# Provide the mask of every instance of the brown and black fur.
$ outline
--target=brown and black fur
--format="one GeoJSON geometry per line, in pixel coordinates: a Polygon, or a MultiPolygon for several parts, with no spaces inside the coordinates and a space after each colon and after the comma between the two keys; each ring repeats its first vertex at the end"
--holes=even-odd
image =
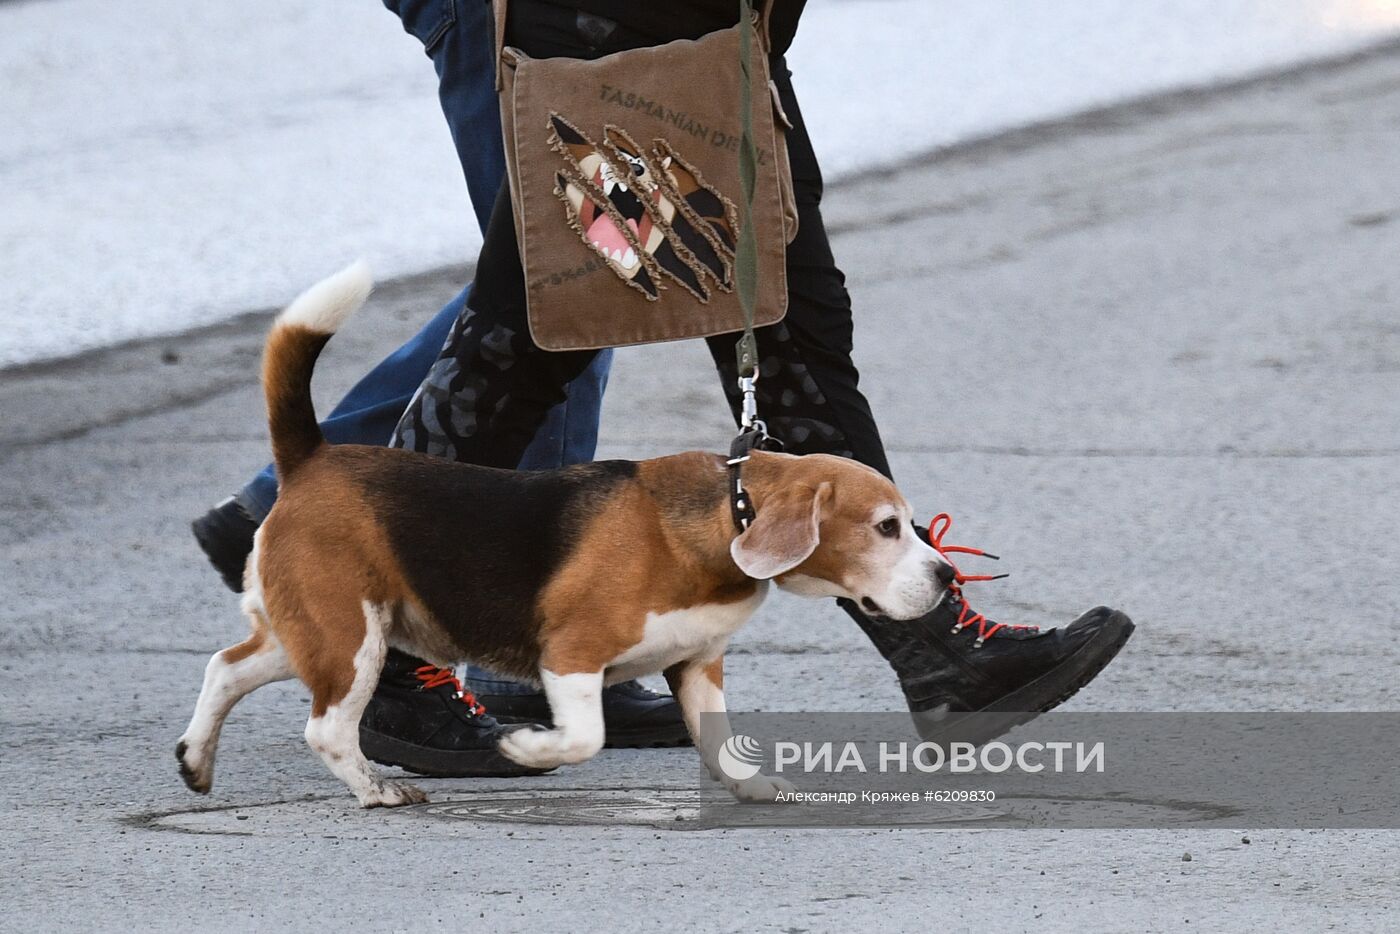
{"type": "MultiPolygon", "coordinates": [[[[722,654],[727,638],[756,608],[769,579],[786,572],[838,582],[872,542],[871,510],[902,502],[890,482],[874,471],[842,458],[755,453],[744,468],[746,489],[759,517],[742,535],[732,522],[724,457],[695,451],[640,462],[608,461],[554,471],[520,472],[465,465],[398,449],[327,444],[316,421],[309,388],[315,360],[336,327],[369,294],[368,271],[354,267],[312,288],[285,312],[268,337],[263,378],[280,493],[258,536],[245,578],[250,638],[211,657],[194,715],[176,750],[187,785],[200,792],[209,790],[220,728],[237,699],[267,683],[296,675],[312,692],[307,741],[367,807],[421,802],[422,790],[376,777],[358,746],[356,729],[390,645],[445,666],[469,659],[516,678],[595,686],[663,669],[702,703],[722,686],[722,654]]],[[[590,757],[603,743],[600,719],[596,731],[556,726],[546,748],[507,736],[501,746],[518,764],[545,768],[590,757]]],[[[685,713],[693,731],[701,708],[685,713]]]]}
{"type": "MultiPolygon", "coordinates": [[[[367,599],[397,606],[392,644],[446,665],[468,659],[522,679],[537,679],[546,629],[556,616],[583,618],[639,588],[649,589],[657,576],[685,574],[698,553],[727,543],[703,541],[714,513],[728,510],[721,457],[691,453],[644,462],[606,461],[551,471],[523,472],[464,465],[401,450],[351,445],[324,445],[295,470],[267,524],[260,559],[266,594],[276,603],[293,582],[278,580],[290,565],[304,570],[294,576],[326,576],[353,554],[367,599]],[[425,641],[406,617],[416,616],[441,628],[445,641],[425,641]],[[330,516],[339,501],[360,517],[341,527],[330,516]],[[317,534],[285,528],[284,516],[317,528],[317,534]],[[588,567],[559,579],[566,564],[582,560],[588,567]],[[690,530],[667,541],[661,527],[690,530]]],[[[735,600],[750,595],[753,583],[721,559],[702,580],[724,569],[735,600]]],[[[697,604],[711,594],[695,594],[697,604]]]]}
{"type": "MultiPolygon", "coordinates": [[[[404,450],[324,443],[309,401],[310,370],[327,336],[283,325],[269,339],[264,383],[281,487],[280,500],[265,523],[258,568],[268,615],[304,678],[296,647],[302,629],[317,629],[328,601],[356,619],[326,622],[353,635],[337,653],[344,660],[362,635],[360,600],[388,606],[394,611],[389,643],[444,665],[470,660],[522,679],[534,680],[542,666],[559,673],[600,667],[638,639],[647,614],[687,606],[728,603],[752,597],[756,583],[734,567],[727,548],[732,537],[724,463],[720,456],[693,452],[640,462],[607,461],[552,471],[519,472],[460,464],[404,450]]],[[[759,455],[749,469],[760,508],[767,458],[759,455]]],[[[319,646],[338,642],[329,632],[304,639],[319,646]]],[[[338,683],[326,695],[329,704],[341,693],[338,683]]]]}

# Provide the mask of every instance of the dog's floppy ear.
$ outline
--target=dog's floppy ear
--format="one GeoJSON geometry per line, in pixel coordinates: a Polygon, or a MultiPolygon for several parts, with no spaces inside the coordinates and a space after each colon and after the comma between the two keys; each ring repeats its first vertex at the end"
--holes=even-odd
{"type": "Polygon", "coordinates": [[[830,499],[833,489],[830,483],[824,482],[815,488],[800,488],[768,497],[749,528],[733,540],[730,547],[731,556],[741,571],[751,578],[767,580],[791,570],[807,559],[818,546],[821,515],[824,504],[830,499]]]}

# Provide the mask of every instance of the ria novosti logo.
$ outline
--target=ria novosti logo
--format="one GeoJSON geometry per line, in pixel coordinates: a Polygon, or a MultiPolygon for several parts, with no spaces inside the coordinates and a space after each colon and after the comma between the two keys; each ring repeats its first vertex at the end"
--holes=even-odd
{"type": "MultiPolygon", "coordinates": [[[[996,741],[979,746],[969,742],[933,743],[879,742],[873,750],[854,743],[776,741],[773,745],[775,774],[798,772],[806,774],[943,772],[952,773],[986,772],[995,774],[1010,771],[1033,774],[1045,771],[1056,773],[1105,772],[1106,742],[1027,742],[1012,744],[996,741]]],[[[717,759],[722,773],[736,781],[744,781],[758,774],[764,759],[762,744],[747,734],[734,734],[721,746],[717,759]]]]}
{"type": "Polygon", "coordinates": [[[735,734],[725,741],[719,750],[717,758],[720,769],[727,776],[736,781],[746,781],[759,773],[762,760],[762,751],[759,742],[752,737],[742,734],[735,734]]]}

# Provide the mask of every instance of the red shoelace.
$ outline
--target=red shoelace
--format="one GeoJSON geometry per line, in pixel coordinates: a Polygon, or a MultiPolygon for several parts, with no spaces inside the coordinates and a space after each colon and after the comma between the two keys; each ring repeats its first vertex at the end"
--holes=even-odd
{"type": "Polygon", "coordinates": [[[415,676],[423,683],[422,690],[448,685],[454,688],[454,697],[467,704],[470,712],[474,717],[486,713],[486,708],[478,702],[472,693],[466,690],[451,669],[426,665],[415,668],[415,676]]]}
{"type": "Polygon", "coordinates": [[[962,585],[968,582],[990,581],[1007,577],[1007,573],[991,575],[965,575],[949,557],[949,553],[966,554],[998,560],[999,556],[971,547],[943,544],[942,539],[951,526],[951,515],[941,512],[929,522],[929,544],[942,555],[954,569],[955,579],[948,589],[962,603],[958,620],[951,630],[954,635],[969,627],[975,626],[977,635],[974,646],[979,647],[1001,629],[1009,629],[1021,631],[1036,631],[1038,626],[1007,624],[987,620],[984,614],[976,612],[971,608],[962,592],[962,585]]]}

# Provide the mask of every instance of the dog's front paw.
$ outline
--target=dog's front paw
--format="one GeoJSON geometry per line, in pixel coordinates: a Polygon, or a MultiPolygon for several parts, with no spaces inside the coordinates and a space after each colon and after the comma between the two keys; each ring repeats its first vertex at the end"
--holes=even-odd
{"type": "Polygon", "coordinates": [[[597,753],[603,743],[591,739],[575,740],[558,730],[525,727],[508,732],[498,743],[498,748],[506,757],[519,764],[533,769],[552,769],[565,764],[574,764],[585,761],[597,753]]]}
{"type": "Polygon", "coordinates": [[[531,768],[553,768],[559,765],[556,754],[555,731],[532,726],[527,726],[512,730],[500,739],[497,747],[504,756],[521,765],[531,768]]]}
{"type": "Polygon", "coordinates": [[[416,786],[408,783],[389,781],[377,781],[369,791],[357,796],[362,808],[387,807],[395,807],[428,802],[428,797],[424,791],[416,786]]]}
{"type": "Polygon", "coordinates": [[[793,784],[784,779],[762,774],[758,774],[739,782],[727,782],[726,786],[738,801],[750,803],[780,803],[780,795],[790,795],[796,790],[793,784]]]}

